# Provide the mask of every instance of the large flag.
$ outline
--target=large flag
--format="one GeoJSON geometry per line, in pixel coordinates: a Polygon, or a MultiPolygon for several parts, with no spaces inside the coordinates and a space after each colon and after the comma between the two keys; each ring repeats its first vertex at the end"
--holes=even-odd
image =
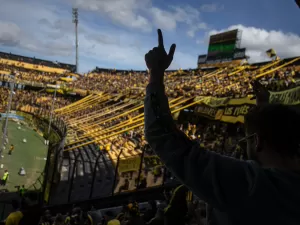
{"type": "Polygon", "coordinates": [[[300,8],[300,0],[295,0],[295,1],[299,8],[300,8]]]}
{"type": "Polygon", "coordinates": [[[266,51],[266,54],[271,58],[275,57],[276,55],[276,51],[274,49],[270,49],[266,51]]]}

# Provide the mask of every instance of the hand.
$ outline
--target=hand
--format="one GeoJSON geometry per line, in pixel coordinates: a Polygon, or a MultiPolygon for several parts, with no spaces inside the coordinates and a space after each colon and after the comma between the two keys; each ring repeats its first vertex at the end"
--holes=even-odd
{"type": "Polygon", "coordinates": [[[158,47],[155,47],[151,50],[145,55],[145,61],[147,66],[150,71],[150,82],[163,82],[164,73],[166,69],[170,66],[171,62],[172,62],[176,47],[176,45],[172,44],[170,48],[168,55],[165,50],[163,41],[163,37],[162,33],[160,29],[157,30],[158,34],[158,47]]]}
{"type": "Polygon", "coordinates": [[[255,80],[252,84],[253,90],[255,95],[256,96],[250,99],[255,99],[256,97],[256,105],[268,104],[269,102],[270,94],[266,87],[262,85],[259,81],[255,80]]]}

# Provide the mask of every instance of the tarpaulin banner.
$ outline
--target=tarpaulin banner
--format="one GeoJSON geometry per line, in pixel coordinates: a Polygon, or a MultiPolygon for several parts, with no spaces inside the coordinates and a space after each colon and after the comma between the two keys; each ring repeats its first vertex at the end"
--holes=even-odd
{"type": "Polygon", "coordinates": [[[140,155],[135,157],[133,157],[125,159],[120,159],[118,167],[119,174],[120,173],[132,171],[138,171],[140,167],[141,159],[140,155]]]}
{"type": "MultiPolygon", "coordinates": [[[[249,111],[256,103],[256,101],[251,99],[252,96],[241,98],[226,98],[206,97],[200,96],[195,98],[195,101],[198,101],[202,99],[201,103],[195,107],[194,112],[198,115],[206,117],[210,119],[218,120],[226,122],[234,123],[239,122],[244,123],[244,117],[249,111]]],[[[270,92],[270,103],[274,103],[290,105],[300,105],[300,86],[292,89],[284,91],[278,92],[270,92]]]]}
{"type": "Polygon", "coordinates": [[[300,104],[300,87],[297,87],[289,90],[278,92],[271,92],[270,98],[270,102],[273,103],[277,103],[289,105],[295,105],[300,104]]]}
{"type": "Polygon", "coordinates": [[[230,105],[226,106],[224,110],[220,120],[226,122],[234,123],[241,122],[239,123],[244,123],[244,117],[254,105],[244,104],[240,105],[237,105],[233,106],[230,105]]]}
{"type": "Polygon", "coordinates": [[[228,102],[231,99],[229,98],[219,98],[207,96],[197,96],[199,97],[195,97],[194,101],[198,101],[201,100],[201,104],[203,104],[207,105],[211,107],[215,107],[226,106],[228,102]]]}
{"type": "Polygon", "coordinates": [[[215,119],[216,116],[218,111],[218,108],[211,107],[203,104],[204,105],[200,105],[196,106],[194,112],[198,114],[202,114],[200,115],[213,119],[215,119]]]}

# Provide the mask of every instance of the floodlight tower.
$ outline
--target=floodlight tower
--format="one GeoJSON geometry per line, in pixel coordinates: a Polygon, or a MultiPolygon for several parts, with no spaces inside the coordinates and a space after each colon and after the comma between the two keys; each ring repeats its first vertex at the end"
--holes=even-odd
{"type": "Polygon", "coordinates": [[[76,73],[78,73],[78,8],[73,8],[72,11],[73,18],[73,22],[75,25],[75,40],[76,56],[76,73]]]}

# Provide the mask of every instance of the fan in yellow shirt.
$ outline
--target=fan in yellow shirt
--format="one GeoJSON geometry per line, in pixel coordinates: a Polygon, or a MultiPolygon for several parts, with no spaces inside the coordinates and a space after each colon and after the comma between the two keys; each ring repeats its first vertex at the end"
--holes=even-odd
{"type": "Polygon", "coordinates": [[[18,225],[23,216],[23,213],[21,211],[18,211],[10,213],[6,220],[5,221],[5,225],[18,225]]]}
{"type": "Polygon", "coordinates": [[[19,202],[15,200],[13,200],[12,203],[12,207],[13,207],[15,211],[9,214],[5,221],[5,225],[18,225],[20,221],[23,217],[23,213],[22,212],[18,210],[19,206],[19,202]]]}

